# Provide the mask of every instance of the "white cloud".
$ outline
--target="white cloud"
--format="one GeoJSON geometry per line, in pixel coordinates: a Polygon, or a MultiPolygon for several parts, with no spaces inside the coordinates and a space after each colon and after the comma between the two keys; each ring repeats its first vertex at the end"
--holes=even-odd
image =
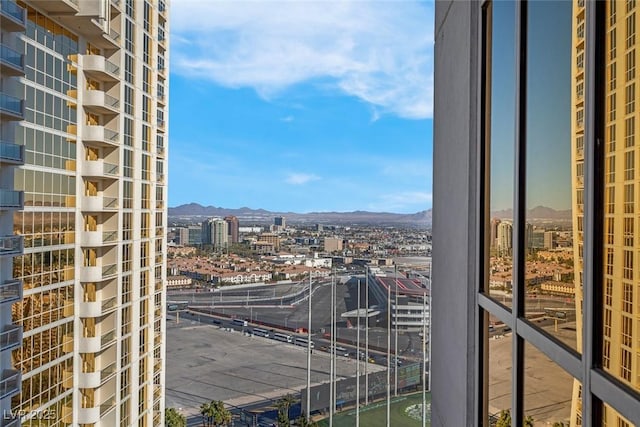
{"type": "Polygon", "coordinates": [[[294,117],[290,115],[279,119],[283,122],[288,123],[294,121],[294,117]]]}
{"type": "Polygon", "coordinates": [[[294,185],[302,185],[312,181],[320,180],[319,176],[313,174],[297,173],[290,173],[285,180],[286,183],[294,185]]]}
{"type": "Polygon", "coordinates": [[[376,113],[390,113],[407,118],[426,118],[432,115],[433,55],[433,8],[431,4],[408,1],[245,1],[174,0],[171,7],[174,48],[172,52],[172,66],[176,72],[196,78],[207,79],[228,87],[252,87],[262,96],[268,99],[274,98],[291,86],[304,82],[319,81],[373,105],[376,113]]]}

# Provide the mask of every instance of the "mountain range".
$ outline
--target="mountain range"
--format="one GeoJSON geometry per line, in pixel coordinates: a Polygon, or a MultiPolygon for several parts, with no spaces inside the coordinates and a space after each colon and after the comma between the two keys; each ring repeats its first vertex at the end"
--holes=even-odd
{"type": "Polygon", "coordinates": [[[284,216],[289,224],[322,224],[345,225],[371,224],[384,225],[400,225],[431,228],[431,209],[411,214],[403,214],[384,212],[355,211],[351,212],[314,212],[306,213],[284,212],[274,212],[262,209],[253,209],[246,207],[234,209],[211,206],[203,206],[197,203],[191,203],[169,208],[167,213],[171,221],[197,221],[209,217],[223,217],[229,215],[235,215],[241,223],[249,224],[272,223],[275,216],[284,216]]]}

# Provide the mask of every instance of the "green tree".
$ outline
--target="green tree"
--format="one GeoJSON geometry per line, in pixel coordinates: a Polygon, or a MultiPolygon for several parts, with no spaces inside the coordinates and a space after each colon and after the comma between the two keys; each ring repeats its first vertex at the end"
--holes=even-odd
{"type": "Polygon", "coordinates": [[[209,405],[212,409],[212,418],[214,426],[226,426],[231,423],[233,417],[231,412],[225,408],[223,401],[211,401],[209,405]]]}
{"type": "Polygon", "coordinates": [[[186,427],[186,417],[179,412],[174,408],[165,408],[165,427],[186,427]]]}
{"type": "Polygon", "coordinates": [[[212,425],[212,421],[214,413],[214,409],[210,403],[203,403],[200,407],[200,413],[202,417],[203,426],[207,426],[208,427],[212,425]]]}
{"type": "Polygon", "coordinates": [[[300,427],[319,427],[319,424],[315,421],[308,421],[305,414],[303,413],[300,417],[295,420],[295,424],[300,427]]]}
{"type": "Polygon", "coordinates": [[[511,427],[511,417],[510,410],[502,410],[498,419],[496,423],[495,427],[511,427]]]}
{"type": "MultiPolygon", "coordinates": [[[[495,427],[511,427],[512,423],[512,419],[511,417],[510,410],[502,410],[499,417],[496,422],[495,427]]],[[[526,416],[523,421],[523,427],[534,427],[534,419],[530,416],[526,416]]]]}

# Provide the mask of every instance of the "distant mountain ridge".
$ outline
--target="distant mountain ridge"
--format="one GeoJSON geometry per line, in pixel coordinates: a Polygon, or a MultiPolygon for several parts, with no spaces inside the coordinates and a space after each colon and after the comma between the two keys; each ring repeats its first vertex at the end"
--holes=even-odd
{"type": "Polygon", "coordinates": [[[411,225],[421,227],[431,227],[432,213],[431,209],[411,214],[403,214],[384,212],[355,211],[351,212],[314,212],[306,213],[284,212],[273,212],[263,209],[253,209],[246,207],[234,209],[211,206],[203,206],[197,203],[191,203],[168,208],[168,216],[173,219],[195,220],[205,217],[223,217],[229,215],[235,215],[241,222],[258,223],[273,223],[273,216],[284,216],[289,223],[312,223],[341,225],[356,224],[411,225]]]}
{"type": "MultiPolygon", "coordinates": [[[[572,220],[572,209],[564,210],[556,210],[552,208],[541,206],[537,206],[528,210],[526,214],[528,219],[535,219],[542,220],[546,219],[551,220],[572,220]]],[[[491,218],[508,219],[513,219],[513,213],[512,209],[507,209],[498,211],[491,212],[491,218]]]]}

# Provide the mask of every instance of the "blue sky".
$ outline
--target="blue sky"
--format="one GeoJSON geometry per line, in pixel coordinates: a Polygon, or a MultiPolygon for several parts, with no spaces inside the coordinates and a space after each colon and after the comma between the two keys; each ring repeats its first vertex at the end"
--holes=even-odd
{"type": "Polygon", "coordinates": [[[169,206],[192,202],[229,208],[246,207],[295,212],[364,210],[409,213],[431,208],[432,168],[433,3],[404,1],[329,1],[315,2],[174,0],[171,4],[170,157],[169,206]]]}

